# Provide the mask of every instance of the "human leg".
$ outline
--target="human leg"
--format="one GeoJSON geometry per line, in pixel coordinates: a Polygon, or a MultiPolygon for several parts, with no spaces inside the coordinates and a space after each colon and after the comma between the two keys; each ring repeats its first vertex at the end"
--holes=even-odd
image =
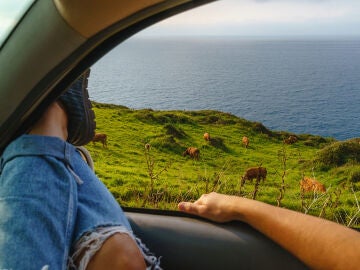
{"type": "Polygon", "coordinates": [[[160,269],[159,264],[159,260],[149,252],[139,239],[134,236],[129,223],[122,209],[109,191],[105,186],[87,166],[79,155],[74,155],[71,162],[75,174],[82,180],[82,184],[77,186],[78,194],[77,220],[74,235],[75,243],[72,250],[72,261],[78,269],[90,269],[94,267],[97,269],[120,269],[115,267],[121,265],[126,264],[128,268],[123,269],[145,269],[144,258],[149,268],[147,269],[160,269]],[[109,268],[111,264],[115,268],[109,268]],[[123,252],[129,252],[129,254],[123,252]]]}
{"type": "MultiPolygon", "coordinates": [[[[81,93],[75,91],[75,95],[71,94],[69,98],[61,98],[59,103],[52,104],[39,121],[33,127],[29,135],[24,135],[7,147],[1,160],[0,173],[0,212],[5,218],[0,221],[0,246],[1,260],[0,264],[4,263],[4,268],[23,269],[39,269],[32,259],[37,250],[40,250],[39,263],[45,262],[52,269],[65,269],[70,247],[75,246],[75,242],[81,244],[87,235],[100,237],[100,244],[97,238],[91,238],[90,245],[81,250],[79,258],[87,257],[90,253],[90,266],[94,263],[108,262],[107,250],[122,252],[127,251],[131,253],[128,257],[121,254],[116,257],[117,263],[129,263],[121,260],[131,257],[133,267],[144,266],[144,259],[139,254],[139,248],[149,264],[158,265],[156,258],[145,254],[146,250],[140,241],[133,236],[131,229],[125,216],[116,201],[105,187],[89,169],[75,148],[64,140],[77,144],[89,142],[94,125],[93,116],[89,111],[89,102],[80,101],[80,108],[72,96],[88,100],[86,86],[81,85],[81,93]],[[74,119],[87,123],[85,135],[74,128],[74,119]],[[110,234],[92,234],[102,227],[111,228],[110,234]],[[16,255],[16,250],[20,247],[27,252],[22,253],[23,257],[16,255]],[[94,242],[96,247],[96,253],[91,253],[94,242]],[[79,114],[77,110],[85,112],[79,114]],[[40,232],[35,229],[40,227],[40,232]],[[50,258],[59,259],[54,261],[50,258]]],[[[88,79],[84,75],[80,79],[84,81],[88,79]]],[[[78,251],[74,247],[73,254],[78,251]]]]}
{"type": "Polygon", "coordinates": [[[53,102],[48,108],[41,118],[32,128],[29,133],[30,134],[45,136],[57,137],[65,141],[67,140],[68,136],[68,132],[67,128],[68,124],[67,117],[65,111],[63,110],[58,102],[53,102]]]}
{"type": "Polygon", "coordinates": [[[141,253],[138,247],[132,237],[125,233],[117,233],[107,239],[103,244],[100,250],[93,255],[86,268],[88,270],[102,270],[100,269],[108,270],[127,269],[131,270],[144,269],[146,268],[145,262],[141,253]]]}
{"type": "MultiPolygon", "coordinates": [[[[144,260],[135,241],[128,223],[121,209],[105,187],[96,177],[82,159],[76,148],[60,139],[62,135],[40,125],[32,131],[33,135],[24,135],[15,141],[6,149],[2,158],[0,186],[0,207],[2,219],[0,221],[0,267],[7,269],[40,269],[47,264],[52,269],[66,269],[71,246],[77,237],[102,226],[116,226],[122,228],[109,235],[99,245],[100,233],[93,240],[98,244],[94,265],[99,269],[99,265],[109,262],[109,255],[120,252],[110,260],[116,265],[133,265],[133,269],[142,269],[144,265],[144,260]],[[43,131],[54,136],[39,136],[43,131]],[[21,255],[17,252],[21,246],[21,255]],[[36,256],[36,263],[31,259],[36,256]],[[131,254],[121,254],[127,251],[131,254]]],[[[49,110],[62,110],[57,106],[53,106],[49,110]]],[[[46,123],[47,119],[42,119],[41,123],[46,123]]],[[[51,111],[44,118],[51,116],[51,111]]],[[[106,263],[103,269],[108,269],[106,263]]]]}
{"type": "Polygon", "coordinates": [[[29,135],[25,135],[16,140],[7,147],[1,159],[0,178],[0,269],[40,269],[47,265],[51,269],[66,269],[76,213],[76,183],[65,165],[60,159],[60,153],[65,151],[65,145],[61,145],[61,140],[57,138],[29,135]]]}

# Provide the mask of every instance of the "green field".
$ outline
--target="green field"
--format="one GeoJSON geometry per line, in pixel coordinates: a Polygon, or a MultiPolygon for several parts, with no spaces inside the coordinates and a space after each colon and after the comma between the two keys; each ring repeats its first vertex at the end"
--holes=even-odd
{"type": "Polygon", "coordinates": [[[230,114],[216,111],[173,111],[133,110],[125,107],[93,102],[98,133],[106,133],[108,137],[108,148],[103,148],[101,143],[89,143],[87,147],[94,160],[96,174],[107,186],[121,205],[126,206],[165,209],[175,209],[178,202],[184,200],[196,200],[202,193],[214,191],[253,198],[272,204],[323,217],[346,225],[359,226],[359,212],[357,184],[360,180],[360,145],[357,139],[341,142],[328,138],[303,134],[296,134],[299,140],[291,145],[284,144],[283,140],[291,134],[284,132],[270,131],[260,123],[247,121],[230,114]],[[247,168],[265,166],[268,173],[265,183],[247,182],[241,187],[241,177],[247,168]],[[303,176],[313,177],[327,187],[326,193],[301,193],[299,182],[303,176]],[[200,148],[200,160],[193,160],[188,156],[184,157],[182,153],[189,146],[200,148]],[[243,136],[247,136],[251,142],[246,150],[241,141],[243,136]],[[211,142],[205,141],[202,136],[206,132],[211,134],[211,142]],[[145,149],[147,143],[151,145],[150,151],[145,149]]]}

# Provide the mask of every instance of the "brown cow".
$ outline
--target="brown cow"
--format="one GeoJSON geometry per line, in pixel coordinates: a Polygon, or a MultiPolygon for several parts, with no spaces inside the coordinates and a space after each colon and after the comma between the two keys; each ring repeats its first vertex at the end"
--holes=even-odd
{"type": "Polygon", "coordinates": [[[252,168],[248,168],[245,173],[242,177],[242,181],[244,184],[246,180],[250,180],[251,181],[254,179],[259,179],[259,181],[261,180],[264,182],[266,178],[267,174],[267,171],[265,167],[250,167],[252,168]]]}
{"type": "Polygon", "coordinates": [[[296,136],[290,135],[288,138],[283,140],[284,144],[289,144],[289,145],[294,143],[297,142],[298,138],[296,136]]]}
{"type": "Polygon", "coordinates": [[[210,141],[211,140],[210,135],[210,134],[206,132],[207,133],[204,133],[203,137],[205,141],[210,141]]]}
{"type": "Polygon", "coordinates": [[[302,180],[300,182],[300,187],[302,192],[318,192],[325,193],[326,191],[326,189],[324,185],[318,181],[312,178],[304,176],[302,180]]]}
{"type": "Polygon", "coordinates": [[[246,147],[244,148],[248,148],[249,144],[249,140],[248,137],[244,136],[242,139],[242,144],[246,147]]]}
{"type": "Polygon", "coordinates": [[[107,135],[103,133],[96,133],[92,140],[92,141],[95,146],[95,142],[101,142],[104,148],[107,148],[107,135]]]}
{"type": "Polygon", "coordinates": [[[200,150],[197,148],[193,147],[189,147],[183,152],[183,156],[189,155],[192,158],[196,160],[198,160],[200,156],[200,150]]]}

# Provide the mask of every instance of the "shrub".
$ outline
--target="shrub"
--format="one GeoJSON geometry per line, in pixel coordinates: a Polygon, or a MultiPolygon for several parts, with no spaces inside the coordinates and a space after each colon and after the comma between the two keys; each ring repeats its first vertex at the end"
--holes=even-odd
{"type": "Polygon", "coordinates": [[[344,142],[335,142],[319,151],[316,159],[315,160],[316,162],[326,166],[341,166],[349,162],[360,162],[360,144],[350,141],[346,141],[344,142]]]}
{"type": "Polygon", "coordinates": [[[304,145],[314,147],[319,147],[323,145],[324,144],[331,142],[332,139],[327,139],[323,137],[319,136],[315,136],[307,134],[303,134],[299,136],[299,139],[304,141],[304,145]]]}
{"type": "Polygon", "coordinates": [[[91,102],[93,107],[95,108],[108,109],[118,109],[123,110],[121,109],[129,110],[129,108],[125,106],[119,105],[110,104],[102,103],[93,101],[91,102]]]}
{"type": "Polygon", "coordinates": [[[166,135],[164,136],[160,136],[156,138],[151,140],[150,144],[154,147],[160,150],[167,152],[175,153],[176,154],[180,154],[184,151],[184,147],[177,143],[174,137],[170,135],[166,135]]]}
{"type": "Polygon", "coordinates": [[[166,129],[166,134],[174,137],[179,139],[187,137],[186,133],[181,129],[180,128],[176,128],[174,125],[168,124],[164,126],[165,131],[166,129]]]}
{"type": "Polygon", "coordinates": [[[142,109],[144,110],[139,110],[134,113],[135,118],[143,122],[149,122],[161,124],[174,123],[189,124],[193,124],[193,121],[187,116],[180,113],[170,113],[158,111],[154,111],[149,109],[142,109]]]}
{"type": "Polygon", "coordinates": [[[135,118],[141,121],[146,123],[147,122],[158,122],[152,111],[148,110],[141,110],[135,113],[134,114],[135,118]]]}
{"type": "Polygon", "coordinates": [[[355,171],[350,174],[350,179],[349,177],[350,182],[355,183],[356,183],[360,182],[360,171],[355,171]]]}
{"type": "Polygon", "coordinates": [[[194,122],[187,116],[180,113],[163,113],[163,111],[161,116],[166,119],[166,122],[171,123],[189,124],[193,124],[194,122]]]}
{"type": "Polygon", "coordinates": [[[272,136],[273,134],[273,132],[266,128],[263,124],[259,122],[255,122],[252,127],[253,131],[257,132],[258,133],[267,134],[265,135],[272,136]]]}
{"type": "Polygon", "coordinates": [[[209,124],[228,125],[232,125],[237,123],[238,118],[230,114],[225,113],[221,112],[211,112],[207,114],[206,114],[202,117],[199,120],[200,123],[205,124],[209,124]]]}
{"type": "Polygon", "coordinates": [[[224,140],[222,138],[218,137],[212,137],[210,141],[210,145],[216,148],[223,150],[224,152],[228,152],[229,150],[224,143],[224,140]]]}

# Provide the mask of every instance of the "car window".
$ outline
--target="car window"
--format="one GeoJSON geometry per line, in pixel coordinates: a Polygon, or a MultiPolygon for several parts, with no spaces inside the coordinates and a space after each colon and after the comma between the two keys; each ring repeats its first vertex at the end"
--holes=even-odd
{"type": "Polygon", "coordinates": [[[5,0],[0,2],[0,46],[4,41],[13,28],[15,27],[18,21],[26,11],[30,5],[35,1],[33,0],[5,0]]]}
{"type": "Polygon", "coordinates": [[[96,172],[122,205],[176,210],[177,201],[194,200],[202,193],[214,191],[248,197],[329,219],[350,226],[359,226],[360,150],[359,118],[360,60],[359,23],[357,17],[359,6],[355,1],[303,1],[243,1],[243,6],[231,5],[241,1],[225,1],[233,11],[224,8],[224,14],[233,18],[228,25],[224,17],[216,17],[215,11],[223,10],[222,4],[216,3],[196,10],[199,19],[196,25],[191,24],[192,13],[169,21],[146,30],[121,44],[92,67],[89,84],[89,88],[97,118],[97,133],[107,134],[105,139],[87,145],[95,161],[96,172]]]}

